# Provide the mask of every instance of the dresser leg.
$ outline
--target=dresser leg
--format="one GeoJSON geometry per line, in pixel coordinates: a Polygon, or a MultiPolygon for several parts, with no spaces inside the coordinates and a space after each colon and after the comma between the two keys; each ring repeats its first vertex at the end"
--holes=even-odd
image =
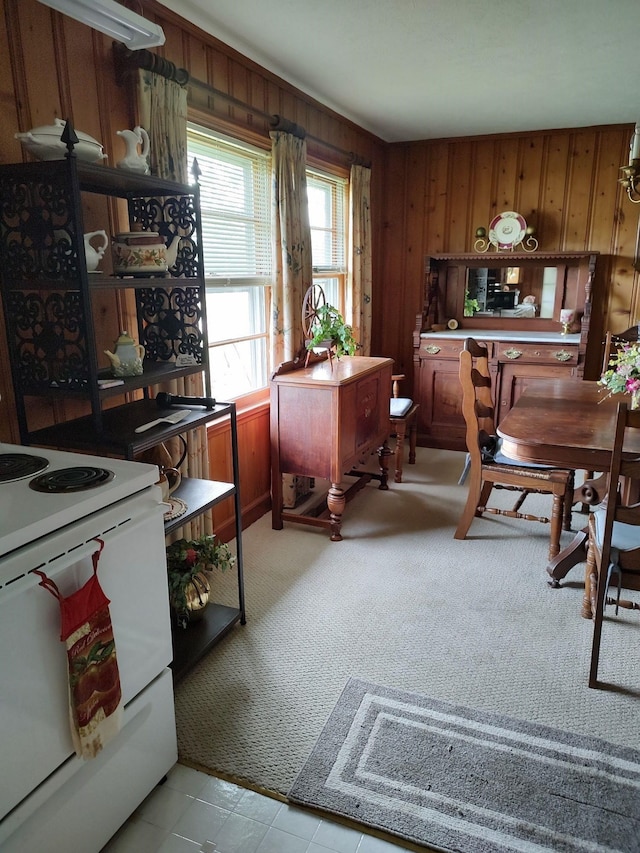
{"type": "Polygon", "coordinates": [[[345,492],[339,484],[332,484],[328,491],[327,500],[327,506],[330,512],[331,526],[331,541],[342,541],[341,533],[342,517],[346,503],[345,492]]]}

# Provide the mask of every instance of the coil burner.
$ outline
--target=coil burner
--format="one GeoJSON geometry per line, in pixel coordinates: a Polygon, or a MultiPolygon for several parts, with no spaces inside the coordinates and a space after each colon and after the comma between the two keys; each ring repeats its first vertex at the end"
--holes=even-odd
{"type": "Polygon", "coordinates": [[[34,478],[29,484],[30,488],[36,491],[53,494],[68,493],[82,491],[98,487],[111,481],[115,476],[113,472],[104,468],[89,466],[78,466],[48,471],[34,478]]]}
{"type": "Polygon", "coordinates": [[[29,454],[17,453],[0,453],[0,483],[4,483],[11,482],[30,477],[47,468],[49,464],[48,460],[42,457],[29,454]]]}

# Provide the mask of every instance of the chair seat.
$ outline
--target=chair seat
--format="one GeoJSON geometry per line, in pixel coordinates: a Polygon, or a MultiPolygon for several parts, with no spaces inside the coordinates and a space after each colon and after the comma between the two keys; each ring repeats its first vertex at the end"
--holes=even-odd
{"type": "MultiPolygon", "coordinates": [[[[520,468],[527,468],[539,470],[555,470],[554,466],[550,466],[533,462],[517,460],[506,455],[502,450],[502,439],[498,437],[495,451],[491,452],[485,449],[482,450],[483,461],[483,465],[501,465],[520,468]]],[[[470,453],[467,453],[462,473],[458,481],[458,485],[463,485],[470,469],[471,461],[470,453]]]]}
{"type": "Polygon", "coordinates": [[[413,400],[409,398],[392,397],[390,400],[390,418],[397,418],[404,417],[411,408],[413,404],[413,400]]]}
{"type": "MultiPolygon", "coordinates": [[[[618,551],[628,551],[640,548],[640,526],[627,524],[622,522],[614,521],[612,530],[611,543],[611,548],[615,548],[618,551]]],[[[595,524],[597,544],[601,547],[603,539],[606,514],[606,509],[602,507],[598,507],[593,513],[595,524]]]]}

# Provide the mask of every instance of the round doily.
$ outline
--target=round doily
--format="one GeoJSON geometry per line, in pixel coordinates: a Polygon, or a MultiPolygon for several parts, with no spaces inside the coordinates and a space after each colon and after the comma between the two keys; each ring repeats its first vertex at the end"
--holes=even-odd
{"type": "Polygon", "coordinates": [[[187,511],[187,504],[179,498],[173,497],[169,497],[166,503],[171,506],[164,512],[164,521],[172,520],[181,516],[187,511]]]}

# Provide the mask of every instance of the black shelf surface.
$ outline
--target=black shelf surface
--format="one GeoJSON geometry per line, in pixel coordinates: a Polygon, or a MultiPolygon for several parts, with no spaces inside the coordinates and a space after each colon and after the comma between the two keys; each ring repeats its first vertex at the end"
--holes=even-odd
{"type": "Polygon", "coordinates": [[[160,195],[165,196],[195,195],[199,193],[199,188],[197,184],[185,184],[153,176],[136,173],[104,165],[92,164],[76,159],[77,170],[81,191],[113,195],[125,198],[160,195]]]}
{"type": "Polygon", "coordinates": [[[218,403],[213,410],[197,407],[177,406],[162,410],[153,399],[143,399],[102,411],[102,427],[100,431],[96,430],[92,414],[29,433],[29,444],[70,448],[104,455],[113,454],[124,455],[131,460],[138,454],[191,429],[201,426],[212,420],[231,414],[234,405],[227,403],[218,403]],[[189,409],[189,414],[176,424],[161,424],[137,434],[135,428],[158,418],[174,413],[180,409],[189,409]]]}
{"type": "Polygon", "coordinates": [[[226,498],[233,496],[236,490],[234,483],[183,477],[181,484],[171,495],[180,499],[187,505],[187,510],[183,515],[165,522],[165,536],[180,527],[226,498]]]}
{"type": "Polygon", "coordinates": [[[190,287],[202,287],[201,278],[196,277],[172,276],[168,273],[166,275],[128,276],[120,276],[105,274],[89,275],[88,282],[90,290],[99,289],[124,289],[157,288],[169,289],[179,287],[183,288],[190,287]]]}
{"type": "Polygon", "coordinates": [[[171,665],[173,676],[174,684],[181,680],[194,665],[237,623],[242,621],[242,614],[240,609],[214,603],[210,603],[199,620],[190,622],[185,629],[173,627],[173,661],[171,665]]]}
{"type": "MultiPolygon", "coordinates": [[[[202,372],[203,368],[202,364],[186,365],[177,367],[174,362],[155,362],[144,360],[143,372],[140,376],[120,377],[115,377],[110,368],[103,368],[98,371],[97,376],[99,380],[121,380],[119,384],[108,387],[99,387],[98,391],[101,399],[117,396],[130,392],[142,389],[161,383],[202,372]]],[[[29,388],[24,391],[24,396],[61,396],[79,399],[90,399],[90,388],[67,388],[62,385],[52,385],[39,388],[29,388]]]]}

